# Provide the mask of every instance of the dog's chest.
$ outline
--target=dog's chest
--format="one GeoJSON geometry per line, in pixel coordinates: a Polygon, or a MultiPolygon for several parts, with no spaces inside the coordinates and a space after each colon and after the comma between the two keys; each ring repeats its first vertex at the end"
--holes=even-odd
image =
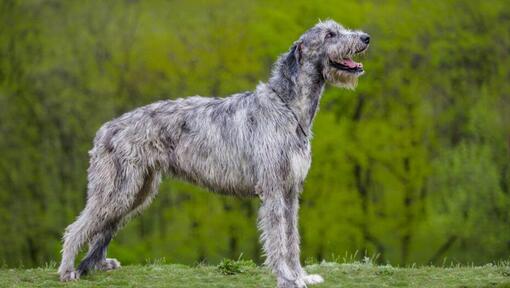
{"type": "Polygon", "coordinates": [[[303,182],[306,177],[308,173],[311,163],[310,147],[308,143],[304,149],[296,151],[291,152],[289,156],[291,175],[295,181],[303,182]]]}

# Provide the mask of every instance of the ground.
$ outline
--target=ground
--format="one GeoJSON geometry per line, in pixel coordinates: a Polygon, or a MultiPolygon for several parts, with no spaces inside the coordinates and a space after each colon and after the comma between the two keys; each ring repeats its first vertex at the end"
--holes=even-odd
{"type": "MultiPolygon", "coordinates": [[[[183,265],[155,263],[156,264],[126,266],[114,271],[106,272],[97,272],[83,278],[77,282],[65,283],[60,283],[54,265],[50,265],[46,268],[26,269],[0,269],[0,287],[152,287],[244,287],[248,288],[263,287],[275,287],[275,280],[268,270],[255,265],[251,262],[245,260],[240,262],[227,260],[217,266],[210,266],[200,265],[192,267],[183,265]]],[[[389,266],[377,266],[370,263],[353,263],[349,264],[327,263],[308,265],[305,269],[311,273],[320,273],[325,279],[325,283],[313,287],[321,288],[326,287],[451,287],[510,287],[510,268],[509,264],[487,265],[479,267],[422,267],[400,268],[389,266]]]]}

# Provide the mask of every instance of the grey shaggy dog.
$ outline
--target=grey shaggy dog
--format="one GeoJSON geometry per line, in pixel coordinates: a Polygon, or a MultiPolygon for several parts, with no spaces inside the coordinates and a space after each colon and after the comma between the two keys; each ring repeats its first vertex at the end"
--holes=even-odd
{"type": "Polygon", "coordinates": [[[94,269],[108,270],[120,267],[118,260],[106,258],[107,247],[114,235],[124,223],[147,207],[156,195],[163,174],[183,179],[219,193],[244,197],[258,196],[261,200],[258,222],[267,265],[277,277],[278,287],[302,287],[324,281],[320,275],[307,275],[300,263],[300,238],[298,232],[298,209],[300,192],[311,163],[310,142],[312,125],[325,84],[353,89],[357,83],[357,78],[364,73],[361,63],[354,62],[351,57],[367,49],[370,38],[364,32],[347,30],[331,19],[317,24],[301,36],[286,53],[280,56],[273,68],[269,81],[258,85],[255,91],[236,94],[225,98],[205,98],[196,96],[183,99],[160,101],[131,111],[103,125],[95,136],[88,173],[88,196],[86,206],[74,223],[67,227],[63,239],[62,261],[58,271],[62,281],[74,280],[94,269]],[[89,243],[89,251],[75,271],[74,266],[75,256],[85,243],[89,243]]]}

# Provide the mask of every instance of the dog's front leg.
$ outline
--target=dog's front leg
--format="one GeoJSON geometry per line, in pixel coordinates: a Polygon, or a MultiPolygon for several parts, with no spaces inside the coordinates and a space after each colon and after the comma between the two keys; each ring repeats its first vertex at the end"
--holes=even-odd
{"type": "Polygon", "coordinates": [[[286,260],[288,252],[287,225],[285,217],[286,203],[284,196],[285,194],[283,189],[273,189],[269,190],[263,190],[262,204],[259,213],[258,225],[261,232],[261,239],[266,257],[265,263],[275,274],[277,278],[279,288],[299,288],[306,287],[304,281],[298,272],[289,267],[286,260]]]}
{"type": "Polygon", "coordinates": [[[288,264],[292,270],[297,272],[300,278],[307,284],[316,284],[321,283],[324,281],[322,277],[316,274],[308,275],[301,266],[300,259],[300,237],[298,229],[299,196],[301,191],[301,185],[296,185],[289,195],[285,199],[287,208],[285,213],[287,228],[288,250],[287,258],[288,264]]]}

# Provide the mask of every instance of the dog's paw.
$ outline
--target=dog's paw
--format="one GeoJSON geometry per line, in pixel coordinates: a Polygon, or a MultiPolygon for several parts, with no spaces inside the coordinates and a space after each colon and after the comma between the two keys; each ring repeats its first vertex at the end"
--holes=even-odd
{"type": "Polygon", "coordinates": [[[60,273],[60,281],[65,282],[78,280],[80,277],[79,273],[76,271],[65,271],[60,273]]]}
{"type": "Polygon", "coordinates": [[[280,288],[305,288],[307,287],[302,277],[299,277],[299,278],[292,280],[288,280],[283,278],[279,278],[277,282],[277,287],[280,288]]]}
{"type": "Polygon", "coordinates": [[[97,265],[96,268],[103,271],[113,270],[121,267],[121,265],[119,261],[115,259],[111,258],[106,258],[106,259],[97,265]]]}
{"type": "Polygon", "coordinates": [[[309,275],[303,276],[303,279],[306,284],[314,285],[315,284],[323,283],[324,281],[323,277],[317,274],[313,274],[309,275]]]}

